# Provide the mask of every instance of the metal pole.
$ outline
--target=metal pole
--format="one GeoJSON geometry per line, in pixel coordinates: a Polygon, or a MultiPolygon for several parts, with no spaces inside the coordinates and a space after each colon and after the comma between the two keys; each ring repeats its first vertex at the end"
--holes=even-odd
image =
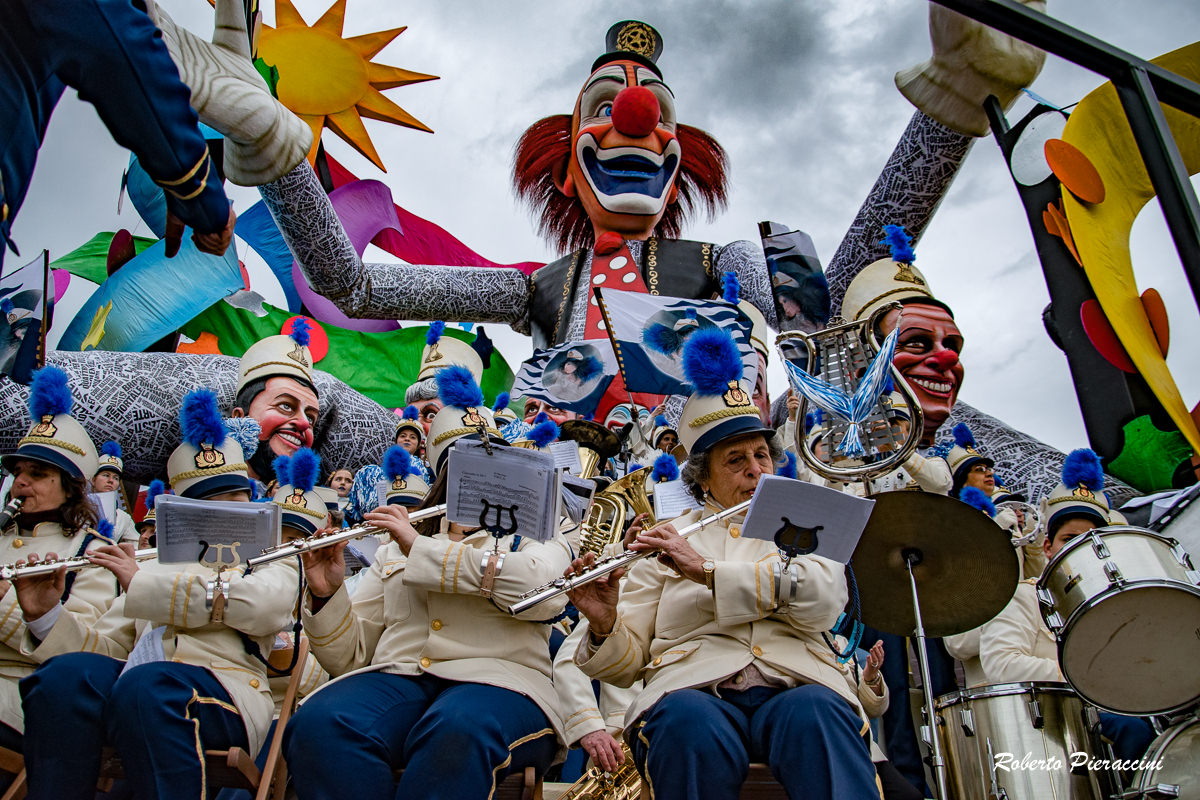
{"type": "Polygon", "coordinates": [[[909,551],[903,554],[911,584],[915,621],[915,636],[917,643],[917,653],[923,688],[927,721],[930,733],[931,763],[937,785],[937,797],[941,800],[949,799],[947,783],[946,769],[936,728],[937,723],[934,706],[926,645],[926,638],[920,608],[917,586],[913,572],[913,566],[921,560],[920,553],[909,551]]]}

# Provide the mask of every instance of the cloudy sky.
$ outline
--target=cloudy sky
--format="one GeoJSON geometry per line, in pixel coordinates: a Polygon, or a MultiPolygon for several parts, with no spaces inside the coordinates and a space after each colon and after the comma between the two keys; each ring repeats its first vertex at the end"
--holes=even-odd
{"type": "MultiPolygon", "coordinates": [[[[711,131],[729,152],[732,164],[730,209],[714,220],[694,220],[686,237],[720,243],[757,237],[757,221],[771,219],[809,232],[827,263],[914,110],[893,86],[894,72],[928,58],[927,5],[916,0],[831,3],[789,0],[612,2],[478,2],[435,0],[350,0],[345,35],[409,26],[375,61],[440,76],[440,80],[387,91],[388,96],[437,132],[432,135],[369,121],[366,125],[389,171],[385,175],[327,131],[326,148],[361,177],[385,180],[400,205],[445,227],[483,255],[498,262],[551,259],[556,255],[536,235],[534,222],[511,196],[511,147],[526,126],[545,115],[568,112],[610,25],[626,18],[644,19],[663,33],[666,48],[659,62],[676,95],[679,120],[711,131]]],[[[966,337],[964,400],[1062,449],[1086,444],[1065,361],[1041,328],[1041,311],[1049,300],[1026,218],[997,146],[987,137],[976,143],[946,200],[917,247],[917,262],[939,296],[951,303],[966,337]]],[[[45,247],[60,256],[100,231],[140,225],[130,207],[117,214],[119,182],[126,156],[111,140],[91,109],[68,94],[54,116],[29,195],[12,232],[27,256],[45,247]]],[[[1190,0],[1050,0],[1050,12],[1061,20],[1142,57],[1151,58],[1189,43],[1200,28],[1200,5],[1190,0]]],[[[1134,228],[1134,260],[1140,290],[1155,286],[1166,300],[1172,327],[1171,364],[1189,407],[1200,399],[1200,376],[1192,343],[1200,339],[1200,318],[1156,206],[1150,206],[1134,228]]],[[[1102,82],[1101,77],[1051,56],[1032,89],[1057,105],[1071,104],[1102,82]]],[[[161,4],[180,22],[202,35],[211,31],[211,12],[202,0],[167,0],[161,4]]],[[[528,356],[528,342],[514,334],[500,339],[501,350],[514,363],[528,356]]],[[[311,24],[331,0],[295,0],[311,24]]],[[[255,270],[255,290],[278,303],[283,293],[255,270]]],[[[258,199],[252,190],[232,192],[239,211],[258,199]]],[[[1030,105],[1023,99],[1008,115],[1014,123],[1030,105]]],[[[771,387],[780,392],[785,383],[776,366],[771,387]]],[[[273,3],[264,0],[268,22],[273,21],[273,3]]],[[[391,260],[374,250],[367,259],[391,260]]]]}

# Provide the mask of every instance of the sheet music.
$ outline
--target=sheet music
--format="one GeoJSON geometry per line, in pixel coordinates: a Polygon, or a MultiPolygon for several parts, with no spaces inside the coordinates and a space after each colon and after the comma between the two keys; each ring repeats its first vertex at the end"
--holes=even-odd
{"type": "Polygon", "coordinates": [[[279,543],[281,527],[281,509],[276,503],[258,503],[198,500],[167,494],[159,496],[156,502],[156,532],[159,563],[199,563],[215,568],[222,565],[228,568],[238,567],[248,559],[279,543]]]}
{"type": "Polygon", "coordinates": [[[141,665],[165,660],[165,652],[163,642],[163,636],[166,629],[166,625],[154,627],[148,627],[139,638],[129,655],[121,671],[121,675],[131,668],[141,665]]]}
{"type": "Polygon", "coordinates": [[[101,519],[106,520],[115,525],[116,521],[117,499],[117,492],[114,491],[99,493],[92,493],[91,498],[93,503],[100,515],[101,519]]]}
{"type": "Polygon", "coordinates": [[[674,519],[702,505],[691,493],[681,479],[656,483],[653,488],[653,498],[655,518],[661,521],[674,519]]]}
{"type": "Polygon", "coordinates": [[[550,443],[549,449],[555,460],[556,468],[575,474],[579,473],[582,467],[580,458],[579,443],[573,440],[566,440],[550,443]]]}
{"type": "Polygon", "coordinates": [[[752,500],[742,530],[742,536],[774,542],[783,529],[789,528],[799,532],[801,540],[815,547],[813,554],[845,563],[850,560],[873,509],[874,501],[802,481],[776,476],[763,476],[752,500]]]}
{"type": "Polygon", "coordinates": [[[447,485],[448,518],[452,523],[473,527],[481,525],[481,514],[489,525],[497,522],[504,529],[516,528],[512,532],[541,542],[548,541],[557,531],[560,514],[559,475],[551,453],[522,448],[492,446],[492,455],[488,455],[482,442],[459,439],[449,454],[447,485]]]}

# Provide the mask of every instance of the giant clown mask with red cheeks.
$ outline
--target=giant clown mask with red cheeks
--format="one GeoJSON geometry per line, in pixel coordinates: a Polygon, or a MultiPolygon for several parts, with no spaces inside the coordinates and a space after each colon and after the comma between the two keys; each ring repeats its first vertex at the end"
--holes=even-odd
{"type": "Polygon", "coordinates": [[[960,356],[963,345],[963,337],[950,313],[943,307],[931,303],[911,302],[898,311],[894,310],[886,314],[879,327],[885,335],[895,328],[899,329],[893,364],[904,377],[919,401],[924,415],[923,443],[932,443],[936,431],[949,416],[962,384],[964,371],[960,356]]]}
{"type": "Polygon", "coordinates": [[[571,157],[560,187],[565,195],[579,198],[598,236],[606,232],[616,232],[627,238],[647,238],[677,196],[676,181],[680,170],[681,150],[677,136],[674,96],[663,80],[650,69],[634,61],[617,60],[601,65],[591,74],[579,96],[573,113],[571,157]]]}

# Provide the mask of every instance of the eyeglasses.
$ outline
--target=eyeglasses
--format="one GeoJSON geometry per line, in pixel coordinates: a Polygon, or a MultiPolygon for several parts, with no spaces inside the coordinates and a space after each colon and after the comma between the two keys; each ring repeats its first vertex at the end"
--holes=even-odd
{"type": "Polygon", "coordinates": [[[990,473],[994,471],[992,466],[982,463],[972,465],[970,472],[983,474],[984,473],[990,473]]]}

